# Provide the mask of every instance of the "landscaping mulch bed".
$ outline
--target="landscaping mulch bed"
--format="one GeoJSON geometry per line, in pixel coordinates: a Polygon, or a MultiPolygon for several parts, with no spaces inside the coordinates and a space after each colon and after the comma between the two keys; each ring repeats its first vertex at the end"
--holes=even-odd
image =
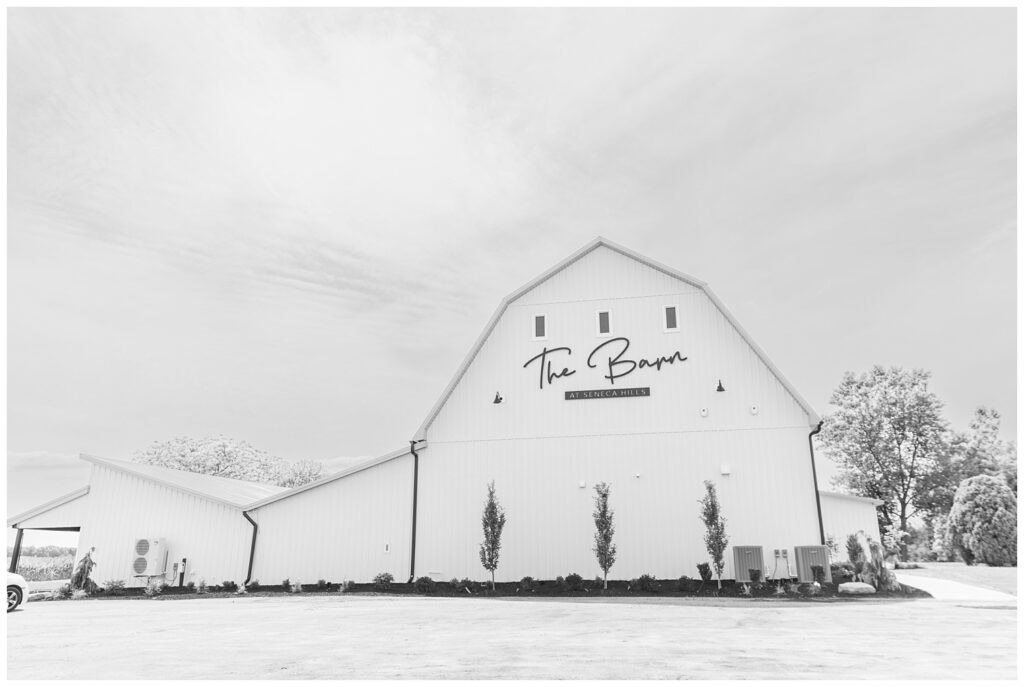
{"type": "MultiPolygon", "coordinates": [[[[891,592],[881,591],[865,596],[840,595],[836,584],[824,583],[818,590],[809,584],[797,584],[793,581],[783,581],[784,594],[777,594],[778,581],[772,580],[750,589],[750,595],[745,594],[742,586],[730,580],[723,581],[721,591],[714,581],[701,585],[700,580],[657,580],[653,584],[638,585],[633,581],[609,581],[607,591],[590,580],[575,588],[555,581],[535,581],[527,589],[520,583],[498,583],[493,591],[488,583],[459,584],[458,588],[447,582],[436,582],[432,591],[425,592],[414,583],[391,583],[387,589],[380,589],[372,583],[349,584],[345,590],[337,583],[322,585],[302,585],[302,594],[312,596],[333,596],[355,594],[362,596],[377,595],[416,595],[436,597],[487,598],[510,597],[528,598],[561,597],[594,598],[617,597],[687,597],[709,599],[721,598],[802,601],[859,601],[872,598],[897,599],[931,598],[925,591],[903,585],[900,591],[891,592]]],[[[167,587],[152,600],[220,598],[238,598],[239,594],[213,587],[201,594],[187,587],[167,587]]],[[[107,599],[150,599],[141,588],[128,588],[115,595],[100,591],[85,598],[96,600],[107,599]]],[[[293,594],[280,585],[261,585],[256,589],[251,589],[244,596],[265,597],[293,594]]]]}

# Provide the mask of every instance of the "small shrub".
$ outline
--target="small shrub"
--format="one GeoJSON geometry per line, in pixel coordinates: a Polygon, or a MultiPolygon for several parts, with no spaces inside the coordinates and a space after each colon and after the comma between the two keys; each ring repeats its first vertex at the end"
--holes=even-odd
{"type": "Polygon", "coordinates": [[[87,591],[83,589],[76,589],[72,591],[71,599],[78,600],[83,599],[88,597],[89,595],[87,591]]]}
{"type": "Polygon", "coordinates": [[[424,594],[431,594],[435,592],[436,588],[436,584],[433,579],[427,576],[423,576],[415,580],[414,587],[417,593],[424,594]]]}
{"type": "Polygon", "coordinates": [[[526,575],[520,582],[519,590],[528,592],[533,591],[534,585],[534,581],[532,577],[526,575]]]}
{"type": "Polygon", "coordinates": [[[702,583],[706,583],[712,580],[712,574],[711,567],[709,563],[700,563],[697,567],[702,583]]]}
{"type": "Polygon", "coordinates": [[[762,577],[762,571],[759,569],[749,569],[748,574],[750,581],[751,585],[756,588],[760,585],[762,577]]]}
{"type": "Polygon", "coordinates": [[[348,592],[352,590],[355,584],[354,580],[347,580],[342,583],[341,591],[348,592]]]}
{"type": "Polygon", "coordinates": [[[297,578],[292,585],[290,589],[291,593],[302,593],[302,588],[301,581],[297,578]]]}
{"type": "Polygon", "coordinates": [[[576,573],[572,573],[564,578],[563,584],[568,591],[583,591],[583,577],[576,573]]]}
{"type": "Polygon", "coordinates": [[[811,568],[813,581],[818,584],[824,584],[825,580],[824,567],[820,565],[812,565],[811,568]]]}
{"type": "Polygon", "coordinates": [[[185,586],[187,593],[195,593],[196,591],[196,585],[194,581],[189,581],[185,586]]]}
{"type": "Polygon", "coordinates": [[[655,577],[649,574],[644,574],[635,580],[633,586],[644,592],[656,592],[660,591],[660,586],[655,577]]]}
{"type": "Polygon", "coordinates": [[[319,591],[330,591],[330,583],[323,579],[319,579],[316,585],[319,591]]]}
{"type": "Polygon", "coordinates": [[[121,596],[126,594],[126,584],[124,580],[109,580],[103,583],[103,589],[108,595],[115,596],[121,596]]]}
{"type": "Polygon", "coordinates": [[[220,589],[225,592],[238,592],[238,586],[236,582],[232,581],[223,581],[221,585],[220,584],[220,589]]]}
{"type": "Polygon", "coordinates": [[[374,589],[378,591],[389,591],[394,580],[394,577],[390,573],[384,572],[375,576],[373,580],[374,589]]]}
{"type": "Polygon", "coordinates": [[[554,582],[556,587],[560,590],[565,588],[565,579],[561,576],[557,576],[554,582]]]}
{"type": "Polygon", "coordinates": [[[170,584],[163,581],[159,583],[159,586],[161,593],[165,592],[172,587],[171,586],[170,584]]]}
{"type": "Polygon", "coordinates": [[[693,587],[695,582],[687,575],[683,575],[679,578],[677,586],[677,590],[681,592],[690,592],[694,591],[693,587]]]}
{"type": "Polygon", "coordinates": [[[151,583],[145,588],[144,592],[145,596],[149,598],[156,598],[160,596],[163,592],[162,585],[155,583],[151,583]]]}
{"type": "Polygon", "coordinates": [[[258,579],[251,581],[246,587],[247,592],[255,592],[260,590],[261,586],[258,579]]]}
{"type": "Polygon", "coordinates": [[[452,578],[448,583],[452,588],[456,592],[460,591],[460,581],[456,578],[452,578]]]}
{"type": "Polygon", "coordinates": [[[751,584],[744,582],[741,583],[740,594],[741,596],[745,596],[747,597],[752,596],[751,589],[751,584]]]}
{"type": "Polygon", "coordinates": [[[196,594],[205,594],[209,592],[209,589],[206,583],[205,579],[200,579],[198,586],[196,588],[196,594]]]}
{"type": "Polygon", "coordinates": [[[468,578],[464,578],[459,582],[460,588],[471,594],[478,590],[478,584],[474,582],[468,578]]]}
{"type": "Polygon", "coordinates": [[[283,591],[287,593],[291,593],[292,589],[292,584],[289,578],[285,578],[281,583],[283,591]]]}

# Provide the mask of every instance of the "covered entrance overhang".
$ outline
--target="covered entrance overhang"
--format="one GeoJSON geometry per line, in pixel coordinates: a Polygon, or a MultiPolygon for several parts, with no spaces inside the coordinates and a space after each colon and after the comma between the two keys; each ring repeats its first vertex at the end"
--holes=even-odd
{"type": "Polygon", "coordinates": [[[86,486],[7,519],[7,524],[16,530],[16,534],[9,566],[9,572],[17,572],[23,538],[25,530],[35,530],[76,532],[80,531],[85,514],[90,486],[86,486]]]}

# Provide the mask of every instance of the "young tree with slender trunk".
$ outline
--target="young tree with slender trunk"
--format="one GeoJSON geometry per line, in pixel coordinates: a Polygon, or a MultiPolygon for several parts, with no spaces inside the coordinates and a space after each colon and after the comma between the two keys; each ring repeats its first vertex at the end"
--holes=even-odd
{"type": "Polygon", "coordinates": [[[595,485],[595,509],[593,513],[596,528],[594,550],[599,566],[603,572],[603,588],[607,591],[607,574],[616,561],[616,547],[613,541],[614,531],[614,512],[609,506],[610,485],[602,482],[595,485]]]}
{"type": "Polygon", "coordinates": [[[483,541],[480,546],[480,559],[483,567],[491,573],[492,581],[492,591],[496,589],[495,580],[495,571],[498,566],[501,544],[502,531],[506,523],[506,518],[504,510],[497,501],[493,480],[488,486],[488,494],[482,515],[483,541]]]}
{"type": "Polygon", "coordinates": [[[706,494],[699,502],[701,506],[701,519],[705,525],[706,530],[704,538],[707,550],[712,559],[712,566],[716,573],[719,591],[722,587],[721,578],[724,569],[724,553],[729,541],[725,531],[725,520],[721,515],[721,511],[714,482],[704,481],[706,494]]]}

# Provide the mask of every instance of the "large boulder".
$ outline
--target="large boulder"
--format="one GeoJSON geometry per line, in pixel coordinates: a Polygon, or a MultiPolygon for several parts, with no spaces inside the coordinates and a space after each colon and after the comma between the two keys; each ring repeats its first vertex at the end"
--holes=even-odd
{"type": "Polygon", "coordinates": [[[877,591],[872,585],[862,582],[847,582],[839,585],[838,590],[840,594],[860,595],[869,594],[873,594],[877,591]]]}

